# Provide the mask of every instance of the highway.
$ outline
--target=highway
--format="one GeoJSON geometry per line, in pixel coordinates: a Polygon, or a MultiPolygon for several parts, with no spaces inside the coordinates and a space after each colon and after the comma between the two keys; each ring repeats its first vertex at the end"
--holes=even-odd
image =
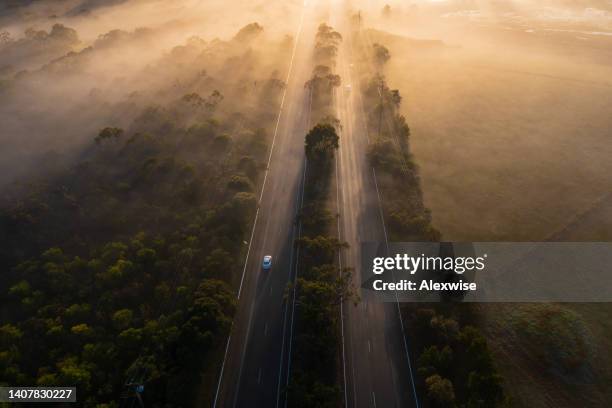
{"type": "MultiPolygon", "coordinates": [[[[284,392],[290,371],[293,328],[294,293],[286,287],[295,280],[297,255],[293,243],[301,231],[295,219],[302,202],[303,178],[305,173],[304,138],[310,127],[310,97],[303,85],[310,77],[313,68],[311,59],[316,29],[323,20],[321,15],[329,15],[331,25],[343,34],[344,39],[338,54],[336,72],[342,76],[343,86],[337,90],[335,100],[337,116],[341,121],[340,146],[336,159],[338,222],[338,236],[351,246],[340,255],[341,265],[354,267],[353,280],[356,288],[360,287],[360,241],[386,242],[386,235],[374,173],[366,158],[368,135],[364,120],[358,83],[351,78],[352,44],[347,16],[340,2],[326,3],[320,8],[312,2],[304,4],[287,75],[287,84],[274,134],[266,173],[260,193],[258,210],[248,245],[248,251],[238,294],[238,307],[227,343],[213,405],[217,407],[285,407],[286,403],[284,392]],[[262,271],[261,264],[264,255],[273,255],[273,268],[269,271],[262,271]],[[346,84],[352,84],[352,93],[343,89],[346,84]]],[[[346,407],[418,407],[397,303],[378,303],[362,290],[360,305],[344,304],[342,308],[342,388],[346,407]]]]}
{"type": "MultiPolygon", "coordinates": [[[[350,245],[341,257],[342,266],[354,267],[353,283],[356,288],[360,288],[362,283],[360,264],[361,260],[360,243],[370,241],[385,243],[387,239],[375,173],[366,156],[369,139],[361,97],[359,80],[353,77],[353,49],[355,45],[351,36],[347,12],[340,6],[333,10],[331,24],[343,34],[344,40],[338,54],[337,73],[342,76],[343,86],[336,94],[336,110],[343,127],[340,136],[340,147],[338,157],[338,170],[339,232],[340,238],[350,245]],[[347,90],[345,85],[350,85],[351,89],[347,90]]],[[[345,376],[346,390],[345,395],[347,407],[418,407],[407,344],[404,340],[404,328],[400,319],[399,305],[395,303],[381,303],[375,300],[370,292],[359,289],[361,300],[357,307],[345,304],[343,308],[343,331],[345,376]]]]}
{"type": "Polygon", "coordinates": [[[286,386],[291,342],[291,330],[294,305],[291,291],[286,295],[288,285],[294,281],[296,256],[293,243],[300,231],[295,221],[300,206],[305,162],[304,157],[304,139],[310,124],[310,97],[303,84],[310,78],[312,70],[311,58],[315,33],[318,25],[314,7],[304,4],[299,26],[294,37],[294,47],[289,64],[285,89],[270,151],[268,166],[260,192],[258,209],[251,236],[248,242],[248,251],[238,295],[238,306],[226,348],[213,405],[217,407],[276,407],[285,405],[284,391],[286,386]],[[264,255],[273,255],[273,265],[271,270],[263,272],[261,265],[264,255]]]}

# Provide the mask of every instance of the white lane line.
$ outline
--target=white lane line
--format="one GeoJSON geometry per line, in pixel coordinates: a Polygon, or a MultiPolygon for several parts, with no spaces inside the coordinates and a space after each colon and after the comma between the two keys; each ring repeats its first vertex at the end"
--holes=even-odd
{"type": "MultiPolygon", "coordinates": [[[[283,321],[282,337],[281,354],[279,364],[279,372],[277,390],[277,396],[276,407],[278,408],[280,401],[280,390],[282,379],[282,369],[284,357],[284,352],[286,337],[286,330],[289,302],[288,300],[285,304],[285,311],[283,321]]],[[[297,263],[296,261],[293,283],[293,292],[292,290],[293,302],[291,316],[290,334],[286,385],[289,384],[291,356],[291,348],[293,329],[293,315],[295,307],[296,284],[297,278],[297,263]]],[[[307,163],[305,159],[304,165],[301,188],[298,192],[298,196],[299,200],[296,200],[296,205],[294,212],[297,216],[302,207],[305,184],[305,179],[307,163]]],[[[294,242],[292,243],[289,267],[289,280],[292,280],[291,271],[292,273],[294,254],[298,260],[299,258],[299,247],[295,251],[296,227],[295,222],[294,224],[292,236],[294,242]]],[[[301,237],[301,222],[298,220],[297,233],[297,237],[301,237]]],[[[311,105],[309,103],[308,119],[310,116],[311,105]]],[[[312,96],[310,92],[309,97],[310,101],[312,100],[312,96]]],[[[286,397],[284,406],[288,405],[286,397]]]]}
{"type": "MultiPolygon", "coordinates": [[[[268,174],[272,156],[278,132],[280,120],[282,115],[284,103],[286,96],[289,80],[293,69],[293,65],[300,36],[302,29],[307,2],[305,1],[303,6],[299,25],[295,39],[289,66],[282,97],[277,118],[271,147],[267,163],[258,204],[258,206],[253,224],[252,230],[239,288],[237,299],[240,299],[243,284],[254,234],[258,219],[260,206],[266,184],[268,174]]],[[[216,408],[221,384],[223,377],[225,365],[231,340],[231,331],[233,327],[233,323],[228,337],[220,374],[213,404],[213,408],[216,408]]],[[[238,391],[238,386],[236,392],[238,391]]]]}
{"type": "Polygon", "coordinates": [[[268,330],[268,323],[266,323],[264,329],[264,336],[267,336],[268,330]]]}
{"type": "MultiPolygon", "coordinates": [[[[280,386],[283,375],[283,361],[285,346],[285,335],[287,318],[283,319],[283,341],[281,347],[281,355],[278,372],[278,384],[276,388],[276,406],[277,408],[280,401],[280,386]]],[[[304,16],[306,12],[307,1],[305,0],[302,9],[302,14],[300,17],[300,22],[295,39],[291,56],[291,61],[289,65],[289,72],[287,75],[287,86],[289,83],[289,76],[293,67],[293,62],[302,30],[304,23],[304,16]]],[[[293,261],[294,244],[292,241],[291,246],[291,255],[289,263],[289,279],[291,279],[291,268],[293,261]]],[[[293,284],[293,300],[294,304],[291,310],[295,309],[295,282],[297,279],[297,274],[293,284]]],[[[291,338],[289,341],[289,365],[291,362],[291,338]]],[[[293,334],[293,311],[291,317],[291,334],[293,334]]],[[[302,182],[302,201],[304,198],[304,185],[302,182]]],[[[289,367],[287,367],[287,383],[289,383],[289,367]]],[[[287,315],[287,306],[290,304],[287,301],[285,308],[285,318],[287,315]]],[[[304,161],[304,176],[306,173],[306,161],[304,161]]],[[[283,102],[285,98],[285,92],[283,92],[283,102]]],[[[285,397],[285,405],[287,404],[287,400],[285,397]]],[[[284,89],[286,90],[288,86],[284,89]]]]}
{"type": "MultiPolygon", "coordinates": [[[[224,354],[224,358],[223,360],[220,374],[216,390],[215,397],[213,404],[213,408],[217,406],[216,405],[220,388],[221,382],[221,380],[223,376],[226,359],[231,338],[231,333],[228,337],[224,354]]],[[[233,321],[232,324],[230,328],[230,334],[233,327],[233,321]]]]}
{"type": "Polygon", "coordinates": [[[259,369],[257,383],[260,384],[261,384],[261,381],[262,371],[260,367],[259,369]]]}
{"type": "MultiPolygon", "coordinates": [[[[288,355],[286,381],[285,385],[288,386],[290,378],[291,360],[292,344],[294,320],[296,298],[297,276],[300,248],[298,245],[296,252],[296,258],[293,288],[292,295],[293,296],[291,312],[290,333],[288,355]]],[[[302,184],[300,204],[300,209],[303,208],[303,203],[306,171],[308,162],[305,158],[302,180],[302,184]]],[[[280,392],[281,377],[279,374],[279,380],[277,392],[277,408],[278,408],[280,392]]],[[[297,238],[301,237],[301,221],[299,221],[297,238]]],[[[283,337],[282,350],[284,349],[285,337],[285,333],[283,330],[283,337]]],[[[287,400],[285,397],[285,408],[287,405],[287,400]]],[[[282,364],[282,358],[283,354],[281,354],[281,366],[282,364]]]]}
{"type": "MultiPolygon", "coordinates": [[[[272,155],[283,109],[290,78],[293,70],[294,61],[299,40],[302,30],[303,23],[305,12],[305,3],[300,18],[300,20],[293,47],[289,66],[288,71],[285,82],[286,85],[283,91],[283,95],[282,95],[279,113],[277,117],[273,139],[271,148],[267,163],[267,168],[262,185],[265,186],[266,181],[268,174],[269,167],[271,162],[272,155]]],[[[264,191],[262,186],[262,190],[259,199],[260,203],[263,196],[264,191]]]]}
{"type": "MultiPolygon", "coordinates": [[[[343,130],[338,130],[342,137],[340,139],[341,146],[340,146],[338,154],[335,155],[335,165],[336,187],[336,205],[338,214],[337,215],[337,228],[338,240],[342,242],[341,227],[341,219],[340,214],[341,210],[340,205],[340,184],[338,164],[342,149],[344,137],[343,130]]],[[[346,366],[344,323],[343,305],[344,301],[343,296],[341,296],[340,301],[341,329],[342,354],[343,366],[344,397],[344,404],[346,408],[348,406],[347,389],[346,366]]],[[[342,255],[341,251],[338,251],[338,257],[339,273],[342,277],[342,255]]],[[[333,94],[337,95],[336,89],[333,94]]]]}
{"type": "MultiPolygon", "coordinates": [[[[341,312],[342,320],[341,318],[342,337],[343,367],[344,385],[345,407],[346,408],[348,407],[348,393],[347,386],[345,342],[344,337],[344,323],[343,302],[341,302],[341,312]]],[[[352,384],[353,406],[357,406],[355,363],[351,365],[352,384]]],[[[344,153],[343,152],[346,148],[346,143],[342,142],[347,138],[340,138],[340,147],[339,151],[340,161],[343,162],[344,153]]],[[[343,67],[343,71],[347,72],[343,48],[341,48],[340,51],[341,55],[339,59],[343,67]]],[[[345,117],[344,125],[347,129],[353,129],[351,122],[345,117]]],[[[351,361],[354,361],[353,354],[353,344],[352,339],[349,335],[349,342],[351,346],[351,361]]],[[[349,72],[345,77],[349,79],[349,83],[352,83],[352,79],[349,72]]],[[[343,185],[342,192],[342,198],[345,194],[344,188],[347,186],[343,185]]],[[[352,96],[348,96],[348,103],[351,103],[352,96]]],[[[338,226],[340,232],[340,220],[338,220],[338,226]]],[[[350,138],[354,135],[350,132],[350,138]]],[[[351,251],[350,247],[347,251],[351,251]]],[[[346,117],[346,109],[345,111],[345,115],[346,117]]],[[[336,88],[334,91],[337,92],[336,88]]],[[[338,180],[337,183],[339,185],[338,180]]]]}
{"type": "MultiPolygon", "coordinates": [[[[290,325],[290,332],[286,380],[285,385],[288,386],[290,379],[292,344],[294,320],[296,296],[297,278],[297,271],[299,259],[299,246],[296,251],[296,260],[294,277],[293,281],[291,318],[290,325]]],[[[281,350],[281,355],[279,373],[279,379],[277,389],[277,399],[276,408],[278,408],[280,400],[280,389],[282,377],[282,366],[284,353],[285,335],[286,332],[285,327],[286,319],[284,319],[283,330],[283,338],[281,350]]],[[[305,158],[302,179],[301,194],[299,208],[300,211],[303,206],[307,161],[305,158]]],[[[312,109],[312,90],[309,91],[309,102],[307,116],[307,130],[310,130],[312,109]]],[[[298,231],[297,238],[301,238],[301,221],[298,221],[298,231]]],[[[290,272],[293,264],[294,244],[292,248],[290,264],[290,272]]],[[[287,398],[285,398],[284,407],[287,407],[287,398]]],[[[300,33],[301,31],[302,20],[300,23],[300,33]]],[[[287,312],[286,310],[285,315],[286,317],[287,312]]],[[[285,305],[288,306],[289,302],[285,305]]],[[[298,212],[296,211],[296,216],[298,212]]]]}
{"type": "MultiPolygon", "coordinates": [[[[418,397],[416,390],[415,383],[411,361],[408,348],[400,305],[399,300],[397,293],[395,293],[396,304],[397,308],[403,342],[408,364],[412,387],[416,408],[419,408],[419,404],[418,397]]],[[[373,169],[372,167],[374,180],[377,192],[380,212],[381,220],[383,227],[385,237],[385,241],[387,252],[389,252],[389,245],[388,240],[382,208],[382,203],[378,187],[376,175],[374,167],[373,169]]],[[[395,282],[395,277],[392,271],[392,276],[395,282]]]]}
{"type": "Polygon", "coordinates": [[[376,408],[376,399],[374,391],[372,391],[372,399],[373,407],[376,408]]]}
{"type": "MultiPolygon", "coordinates": [[[[401,330],[403,342],[408,364],[412,387],[416,408],[419,408],[419,402],[416,390],[414,377],[408,347],[399,300],[397,293],[395,293],[396,303],[401,330]]],[[[382,225],[384,230],[386,247],[388,253],[389,249],[388,238],[385,225],[384,217],[382,209],[382,202],[379,190],[378,188],[376,174],[374,168],[372,168],[377,192],[380,212],[382,225]]],[[[395,132],[391,131],[398,148],[401,151],[395,132]]],[[[405,170],[407,167],[405,160],[402,154],[402,160],[405,170]]],[[[368,36],[367,40],[370,45],[372,43],[368,32],[367,36],[368,36]]],[[[388,117],[385,117],[388,126],[391,130],[388,117]]],[[[364,110],[363,101],[362,102],[362,110],[364,110]]],[[[395,279],[394,273],[392,272],[393,279],[395,279]]]]}
{"type": "MultiPolygon", "coordinates": [[[[397,308],[398,312],[403,342],[408,364],[409,370],[416,408],[419,408],[419,402],[416,390],[414,377],[412,367],[411,360],[409,355],[407,341],[401,311],[399,304],[399,299],[396,292],[395,295],[397,308]]],[[[376,172],[374,168],[372,168],[375,185],[377,193],[379,207],[381,220],[385,237],[385,242],[388,251],[388,239],[382,206],[382,202],[377,182],[376,172]]],[[[359,89],[358,95],[362,113],[368,144],[370,143],[369,132],[367,123],[362,95],[359,89]]]]}
{"type": "Polygon", "coordinates": [[[372,341],[368,340],[368,349],[371,354],[372,349],[371,342],[372,341]]]}
{"type": "Polygon", "coordinates": [[[379,189],[377,181],[376,173],[374,167],[372,167],[373,177],[377,194],[379,205],[379,211],[383,228],[387,252],[389,248],[388,243],[388,238],[385,224],[384,220],[384,216],[382,207],[382,203],[379,189]]]}
{"type": "MultiPolygon", "coordinates": [[[[257,209],[249,241],[245,262],[241,279],[237,296],[238,301],[240,299],[244,280],[249,257],[252,245],[254,235],[256,228],[257,223],[260,209],[259,204],[257,209]]],[[[268,170],[266,170],[267,175],[268,170]]],[[[263,192],[263,185],[262,190],[263,192]]]]}

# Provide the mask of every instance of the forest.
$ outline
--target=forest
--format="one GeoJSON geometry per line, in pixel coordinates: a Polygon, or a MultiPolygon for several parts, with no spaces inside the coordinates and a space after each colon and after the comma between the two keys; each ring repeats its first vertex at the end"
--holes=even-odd
{"type": "MultiPolygon", "coordinates": [[[[83,406],[116,406],[135,397],[135,390],[140,388],[146,406],[185,406],[210,400],[212,380],[217,374],[221,344],[226,340],[235,310],[237,271],[245,250],[243,242],[251,226],[257,204],[256,194],[269,147],[270,132],[285,84],[276,75],[284,66],[263,57],[273,49],[282,53],[290,43],[262,41],[263,27],[253,22],[229,40],[209,43],[196,38],[172,49],[155,67],[148,67],[146,75],[157,76],[166,58],[172,58],[180,85],[163,83],[160,88],[145,91],[156,98],[133,93],[128,99],[106,107],[107,111],[133,113],[99,128],[87,141],[79,135],[81,148],[68,152],[47,153],[46,171],[14,181],[0,208],[0,264],[4,273],[0,289],[2,308],[0,367],[2,382],[15,386],[76,386],[83,406]],[[230,81],[216,73],[232,69],[239,80],[230,81]]],[[[23,74],[6,83],[0,95],[6,101],[36,77],[74,75],[74,70],[85,70],[91,53],[104,52],[100,43],[91,49],[70,54],[38,71],[23,74]]],[[[117,37],[129,42],[129,34],[111,33],[102,42],[117,37]]],[[[60,28],[54,28],[50,35],[55,37],[60,28]]]]}

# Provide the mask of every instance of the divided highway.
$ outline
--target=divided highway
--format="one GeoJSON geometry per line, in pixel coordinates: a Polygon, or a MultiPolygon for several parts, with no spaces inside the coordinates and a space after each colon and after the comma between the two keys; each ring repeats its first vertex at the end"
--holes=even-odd
{"type": "MultiPolygon", "coordinates": [[[[238,308],[227,344],[213,407],[286,407],[285,391],[290,365],[294,302],[293,293],[285,288],[295,280],[297,258],[293,243],[300,230],[295,220],[301,205],[305,167],[304,138],[310,127],[310,96],[304,85],[312,71],[312,53],[316,29],[322,21],[317,15],[317,7],[305,3],[296,36],[284,93],[259,203],[239,292],[238,308]],[[262,271],[261,264],[264,255],[273,255],[273,265],[271,271],[262,271]]],[[[336,71],[342,77],[343,87],[337,90],[335,100],[337,115],[342,125],[336,165],[339,238],[351,246],[340,255],[341,265],[354,267],[353,279],[356,289],[361,286],[360,243],[367,241],[386,242],[386,235],[374,173],[366,157],[368,137],[358,83],[352,79],[352,43],[349,24],[341,2],[327,4],[332,26],[343,34],[344,40],[339,50],[336,71]],[[353,91],[345,88],[349,83],[353,91]]],[[[343,390],[346,407],[418,407],[404,333],[397,303],[377,303],[366,291],[360,291],[361,301],[356,308],[351,303],[342,306],[343,383],[339,384],[343,390]]]]}

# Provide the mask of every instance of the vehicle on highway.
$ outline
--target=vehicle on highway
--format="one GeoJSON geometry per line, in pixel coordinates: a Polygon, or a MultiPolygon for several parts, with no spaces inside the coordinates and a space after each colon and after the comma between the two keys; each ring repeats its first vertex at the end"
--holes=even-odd
{"type": "Polygon", "coordinates": [[[272,257],[271,255],[267,255],[263,257],[262,267],[264,270],[268,270],[271,269],[272,263],[272,257]]]}

